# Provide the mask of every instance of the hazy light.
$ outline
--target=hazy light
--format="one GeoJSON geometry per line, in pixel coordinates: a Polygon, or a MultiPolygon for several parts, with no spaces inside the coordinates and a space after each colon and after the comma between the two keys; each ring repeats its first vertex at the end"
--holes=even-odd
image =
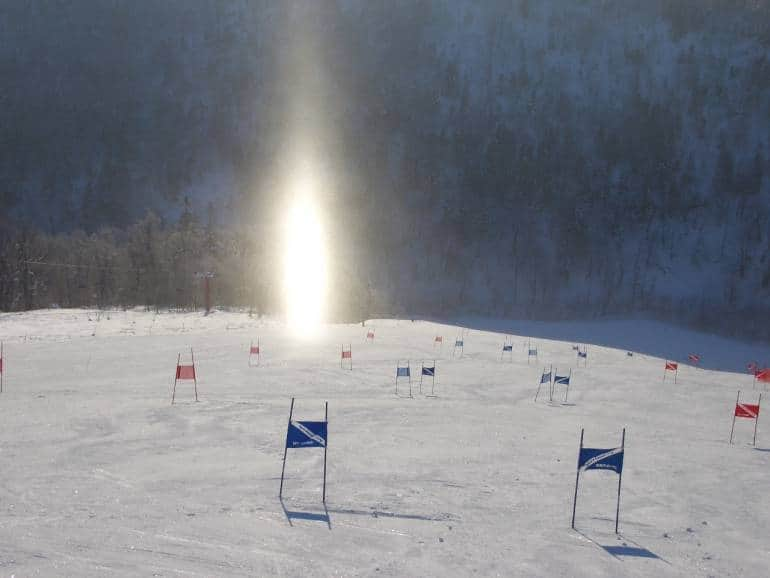
{"type": "Polygon", "coordinates": [[[313,188],[307,178],[300,182],[296,195],[288,211],[285,234],[284,281],[286,311],[288,323],[300,332],[312,331],[323,321],[327,287],[327,268],[324,237],[320,216],[312,196],[313,188]]]}

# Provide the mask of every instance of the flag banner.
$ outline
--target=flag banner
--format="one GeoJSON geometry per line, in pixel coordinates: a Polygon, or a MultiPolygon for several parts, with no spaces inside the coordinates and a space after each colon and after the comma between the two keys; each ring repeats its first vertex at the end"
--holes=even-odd
{"type": "Polygon", "coordinates": [[[546,373],[544,372],[541,377],[541,384],[544,383],[550,383],[551,381],[551,373],[550,371],[546,373]]]}
{"type": "Polygon", "coordinates": [[[286,444],[286,448],[292,449],[297,448],[320,447],[325,447],[327,438],[327,422],[323,421],[291,421],[287,431],[286,444]]]}
{"type": "Polygon", "coordinates": [[[410,377],[410,368],[408,367],[397,367],[397,377],[410,377]]]}
{"type": "Polygon", "coordinates": [[[422,370],[422,375],[425,376],[431,376],[431,377],[435,376],[435,366],[431,367],[423,367],[422,370]]]}
{"type": "Polygon", "coordinates": [[[503,352],[512,352],[512,345],[504,345],[503,348],[503,352]]]}
{"type": "Polygon", "coordinates": [[[756,381],[766,382],[770,383],[770,368],[766,368],[762,369],[758,369],[755,374],[756,381]]]}
{"type": "Polygon", "coordinates": [[[689,354],[688,356],[688,360],[693,363],[695,363],[697,364],[700,360],[701,359],[700,355],[696,354],[689,354]]]}
{"type": "Polygon", "coordinates": [[[593,448],[580,448],[578,468],[584,471],[595,469],[609,470],[619,474],[622,472],[623,464],[624,449],[620,447],[618,448],[605,449],[593,448]]]}
{"type": "Polygon", "coordinates": [[[342,351],[342,357],[343,359],[352,358],[352,351],[348,350],[349,351],[342,351]]]}
{"type": "Polygon", "coordinates": [[[529,349],[528,352],[528,356],[537,356],[537,349],[529,349]]]}
{"type": "Polygon", "coordinates": [[[370,331],[366,334],[367,339],[374,339],[375,335],[374,332],[370,331]]]}
{"type": "Polygon", "coordinates": [[[677,371],[678,369],[678,364],[679,363],[666,361],[665,366],[665,370],[668,371],[677,371]]]}
{"type": "Polygon", "coordinates": [[[441,336],[436,336],[434,340],[435,343],[442,343],[443,341],[443,337],[441,336]]]}
{"type": "Polygon", "coordinates": [[[176,372],[176,380],[196,380],[195,365],[178,365],[176,372]]]}
{"type": "Polygon", "coordinates": [[[752,419],[756,419],[759,416],[760,406],[755,404],[736,403],[735,412],[735,417],[739,417],[752,419]]]}
{"type": "Polygon", "coordinates": [[[554,382],[555,386],[556,384],[569,385],[570,383],[570,376],[563,376],[555,375],[554,378],[554,382]]]}
{"type": "Polygon", "coordinates": [[[253,355],[258,355],[260,354],[260,350],[259,346],[251,346],[250,349],[250,354],[253,355]]]}
{"type": "Polygon", "coordinates": [[[455,347],[464,347],[464,343],[463,340],[456,340],[455,345],[455,347]]]}
{"type": "Polygon", "coordinates": [[[578,357],[585,358],[587,358],[587,351],[578,351],[578,357]]]}

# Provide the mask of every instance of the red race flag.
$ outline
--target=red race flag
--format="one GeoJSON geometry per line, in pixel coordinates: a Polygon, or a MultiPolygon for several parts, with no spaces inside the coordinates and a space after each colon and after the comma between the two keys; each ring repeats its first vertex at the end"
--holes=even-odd
{"type": "Polygon", "coordinates": [[[762,369],[757,369],[755,373],[755,377],[757,381],[765,382],[770,383],[770,368],[766,368],[762,369]]]}
{"type": "Polygon", "coordinates": [[[442,343],[443,341],[443,336],[436,336],[434,340],[434,342],[438,343],[442,343]]]}
{"type": "Polygon", "coordinates": [[[368,331],[366,337],[368,339],[374,339],[375,335],[373,331],[368,331]]]}
{"type": "Polygon", "coordinates": [[[348,350],[349,351],[342,351],[342,359],[351,358],[352,356],[352,351],[348,350]]]}
{"type": "Polygon", "coordinates": [[[699,363],[700,359],[701,359],[700,355],[696,354],[689,354],[688,357],[689,361],[696,364],[699,363]]]}
{"type": "Polygon", "coordinates": [[[666,361],[665,366],[665,370],[668,371],[677,371],[678,369],[678,363],[674,362],[666,361]]]}
{"type": "Polygon", "coordinates": [[[754,404],[736,403],[735,412],[735,417],[740,417],[745,418],[756,419],[759,414],[760,407],[758,404],[754,404]]]}
{"type": "Polygon", "coordinates": [[[195,373],[195,369],[194,365],[177,365],[176,380],[193,380],[196,378],[195,373]]]}
{"type": "Polygon", "coordinates": [[[250,349],[250,355],[258,355],[260,354],[260,350],[259,346],[251,346],[250,349]]]}

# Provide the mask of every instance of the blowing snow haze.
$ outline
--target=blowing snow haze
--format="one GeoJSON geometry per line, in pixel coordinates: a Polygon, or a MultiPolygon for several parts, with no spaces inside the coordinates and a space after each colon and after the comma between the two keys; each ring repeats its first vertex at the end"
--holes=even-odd
{"type": "Polygon", "coordinates": [[[746,336],[769,338],[770,288],[770,5],[766,0],[532,1],[392,0],[242,1],[166,0],[162,2],[105,0],[97,2],[3,2],[0,6],[0,310],[93,305],[189,306],[201,302],[195,272],[213,271],[212,293],[216,305],[253,307],[264,313],[284,312],[287,283],[320,297],[313,311],[295,312],[335,320],[357,320],[381,314],[451,317],[469,314],[513,318],[568,318],[610,315],[664,317],[746,336]]]}

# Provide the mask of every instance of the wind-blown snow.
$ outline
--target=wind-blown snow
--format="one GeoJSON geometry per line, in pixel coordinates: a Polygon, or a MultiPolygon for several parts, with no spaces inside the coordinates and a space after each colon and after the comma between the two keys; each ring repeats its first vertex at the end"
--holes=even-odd
{"type": "MultiPolygon", "coordinates": [[[[734,446],[727,444],[737,388],[753,403],[758,393],[747,374],[709,371],[680,365],[677,385],[663,381],[663,359],[595,345],[589,347],[588,368],[576,367],[572,342],[532,338],[540,359],[528,366],[524,347],[529,335],[513,335],[513,363],[499,361],[505,334],[471,329],[464,332],[465,356],[451,360],[451,345],[462,329],[428,322],[382,321],[325,327],[316,338],[298,339],[281,324],[236,313],[193,314],[114,312],[60,310],[0,315],[0,335],[5,343],[5,390],[0,397],[0,565],[5,575],[198,575],[202,576],[309,575],[432,576],[449,575],[570,576],[765,576],[769,565],[770,506],[765,498],[770,478],[770,433],[760,417],[757,448],[751,447],[752,422],[738,421],[734,446]],[[329,401],[328,514],[320,499],[322,450],[289,450],[283,506],[277,497],[289,405],[295,395],[295,419],[322,420],[325,399],[329,401]],[[582,478],[576,531],[569,529],[580,427],[589,447],[614,447],[627,427],[619,537],[613,533],[617,477],[607,472],[588,471],[582,478]],[[409,358],[417,375],[421,359],[432,361],[437,358],[437,398],[420,395],[415,382],[413,400],[394,395],[396,360],[409,358]],[[542,367],[574,371],[568,404],[532,402],[542,367]],[[195,347],[200,403],[192,402],[192,384],[179,383],[176,406],[169,405],[176,356],[195,347]],[[340,345],[353,343],[353,372],[339,368],[340,345]],[[261,367],[248,368],[248,346],[260,337],[261,367]],[[435,335],[444,335],[443,352],[432,348],[435,335]],[[364,342],[370,328],[375,330],[374,344],[364,342]]],[[[762,348],[649,325],[639,351],[669,351],[680,360],[690,341],[711,367],[727,367],[759,356],[762,348]]],[[[607,345],[640,326],[632,322],[591,323],[571,334],[557,324],[525,327],[551,337],[596,334],[607,345]]]]}

